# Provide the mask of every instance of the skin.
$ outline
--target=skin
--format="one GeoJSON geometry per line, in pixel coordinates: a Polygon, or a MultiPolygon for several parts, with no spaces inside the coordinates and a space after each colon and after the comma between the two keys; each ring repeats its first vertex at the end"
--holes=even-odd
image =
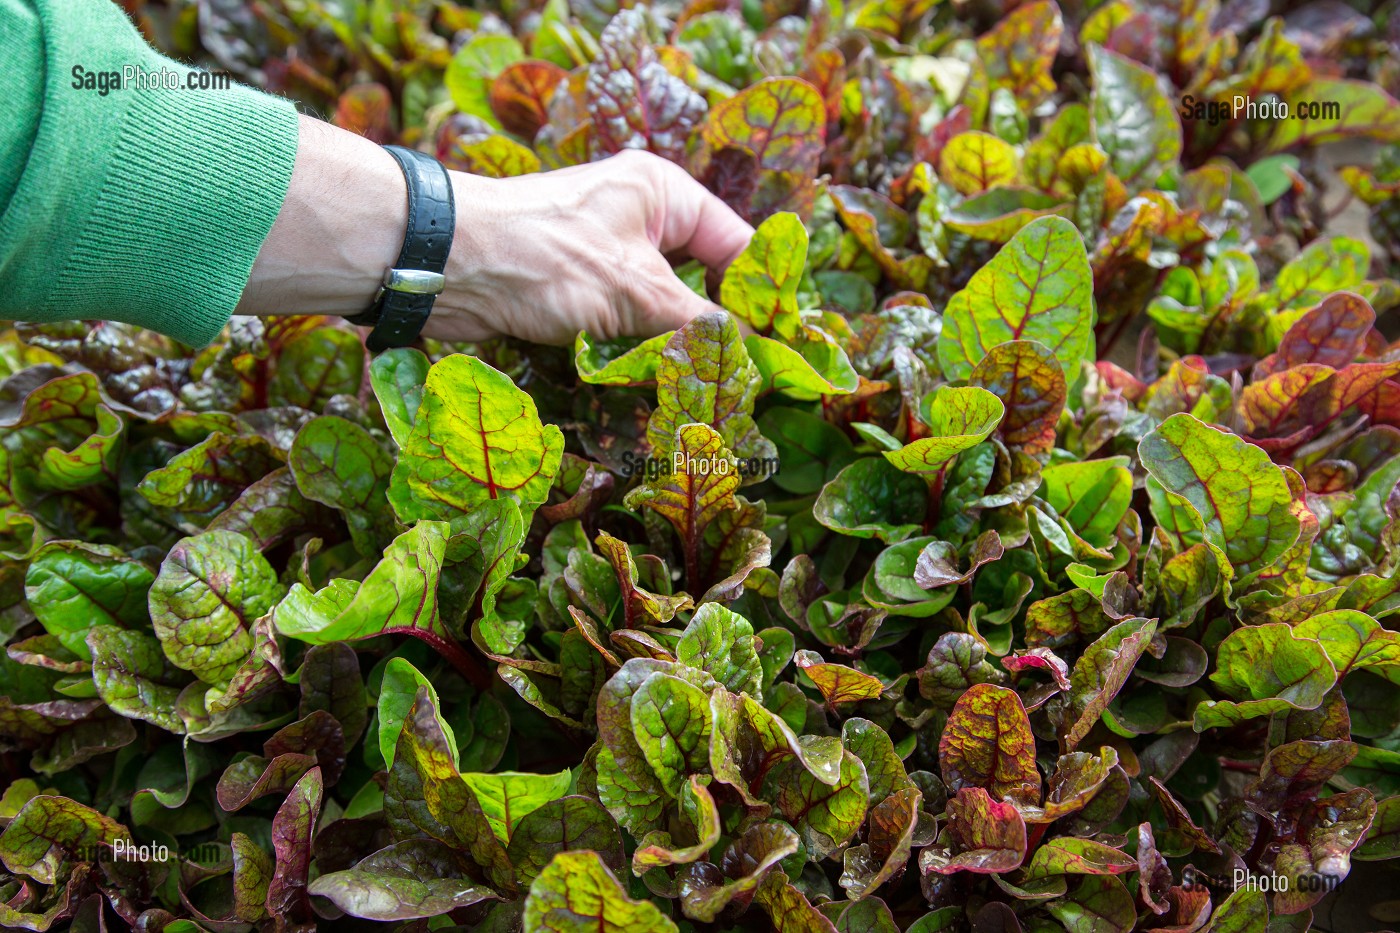
{"type": "MultiPolygon", "coordinates": [[[[753,229],[677,165],[643,151],[626,151],[600,162],[516,178],[490,179],[452,171],[457,223],[446,271],[447,287],[437,300],[424,336],[469,342],[504,335],[541,343],[568,344],[582,328],[599,337],[648,336],[671,330],[715,306],[696,295],[676,277],[666,256],[690,256],[718,273],[746,247],[753,229]]],[[[396,161],[378,146],[357,135],[303,115],[296,161],[285,203],[258,256],[236,312],[242,314],[356,314],[370,306],[384,272],[398,257],[406,224],[406,185],[396,161]]]]}

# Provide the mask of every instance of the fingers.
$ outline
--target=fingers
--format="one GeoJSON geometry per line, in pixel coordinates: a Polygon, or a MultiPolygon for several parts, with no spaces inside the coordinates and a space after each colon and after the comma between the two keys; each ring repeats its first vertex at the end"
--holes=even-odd
{"type": "Polygon", "coordinates": [[[678,329],[692,319],[704,313],[720,310],[717,306],[699,296],[677,277],[660,253],[652,253],[653,258],[644,263],[644,269],[634,281],[631,298],[633,312],[631,326],[627,328],[628,332],[647,337],[678,329]]]}
{"type": "Polygon", "coordinates": [[[745,249],[754,233],[753,228],[735,213],[730,207],[677,166],[658,158],[662,190],[659,247],[666,254],[679,249],[714,271],[722,271],[745,249]]]}

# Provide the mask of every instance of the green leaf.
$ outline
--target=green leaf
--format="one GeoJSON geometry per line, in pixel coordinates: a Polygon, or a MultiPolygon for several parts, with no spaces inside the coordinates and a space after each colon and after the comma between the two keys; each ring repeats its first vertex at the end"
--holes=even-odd
{"type": "Polygon", "coordinates": [[[428,373],[413,430],[392,473],[388,496],[401,521],[408,523],[422,519],[436,519],[461,525],[482,502],[502,498],[514,499],[526,520],[548,495],[562,458],[563,436],[558,426],[541,424],[534,400],[501,372],[472,357],[454,353],[435,363],[428,373]]]}
{"type": "Polygon", "coordinates": [[[1092,358],[1092,328],[1094,320],[1092,297],[1092,276],[1082,239],[1072,223],[1060,217],[1045,217],[1026,225],[985,265],[975,273],[965,288],[949,299],[937,351],[944,375],[951,379],[968,379],[976,365],[997,345],[1014,340],[1034,340],[1051,349],[1069,379],[1077,376],[1080,362],[1092,358]]]}
{"type": "Polygon", "coordinates": [[[657,674],[647,679],[636,691],[631,700],[631,721],[637,744],[664,791],[671,797],[678,796],[688,774],[704,770],[708,763],[711,723],[709,699],[703,691],[682,679],[668,674],[657,674]]]}
{"type": "Polygon", "coordinates": [[[767,409],[759,419],[760,429],[777,447],[781,468],[772,478],[774,483],[785,491],[800,495],[814,494],[842,468],[855,459],[854,447],[844,433],[825,419],[798,408],[774,407],[767,409]]]}
{"type": "Polygon", "coordinates": [[[755,646],[753,628],[746,619],[715,603],[705,603],[693,616],[675,647],[676,658],[680,663],[705,671],[728,689],[737,693],[746,693],[756,698],[761,697],[763,670],[755,646]]]}
{"type": "Polygon", "coordinates": [[[751,359],[759,372],[764,390],[781,391],[796,399],[813,401],[823,396],[851,394],[859,387],[859,378],[846,353],[828,333],[816,327],[801,324],[794,336],[780,340],[758,335],[745,337],[744,344],[751,359]]]}
{"type": "Polygon", "coordinates": [[[1041,474],[1047,501],[1086,541],[1097,547],[1108,547],[1113,543],[1118,526],[1128,511],[1133,492],[1133,481],[1127,457],[1115,457],[1100,460],[1072,462],[1046,467],[1041,474]]]}
{"type": "Polygon", "coordinates": [[[41,884],[52,885],[57,883],[60,870],[69,858],[86,860],[100,846],[107,850],[117,839],[130,840],[131,836],[124,826],[99,812],[62,796],[39,795],[31,798],[9,822],[0,836],[0,860],[11,873],[33,879],[41,884]]]}
{"type": "Polygon", "coordinates": [[[869,788],[869,803],[872,807],[892,795],[914,787],[897,752],[887,732],[873,722],[854,716],[843,723],[842,734],[842,746],[862,762],[866,769],[869,788]]]}
{"type": "Polygon", "coordinates": [[[233,867],[233,878],[234,916],[242,922],[253,923],[266,918],[266,900],[268,887],[275,868],[274,859],[246,834],[236,831],[231,834],[230,845],[233,867]]]}
{"type": "Polygon", "coordinates": [[[1292,498],[1284,475],[1263,450],[1234,435],[1208,425],[1187,414],[1175,414],[1144,437],[1139,445],[1139,455],[1148,472],[1169,492],[1182,498],[1204,524],[1206,540],[1227,558],[1242,582],[1270,566],[1292,546],[1299,533],[1299,520],[1291,509],[1292,498]]]}
{"type": "Polygon", "coordinates": [[[457,51],[448,65],[444,80],[453,102],[459,110],[482,120],[498,130],[501,126],[490,106],[490,90],[492,82],[508,66],[525,58],[524,49],[513,36],[484,33],[474,37],[457,51]]]}
{"type": "Polygon", "coordinates": [[[1114,625],[1093,642],[1077,660],[1071,673],[1070,705],[1066,719],[1065,746],[1072,750],[1087,735],[1119,692],[1157,630],[1155,620],[1132,618],[1114,625]]]}
{"type": "Polygon", "coordinates": [[[1182,130],[1177,110],[1153,71],[1129,59],[1090,43],[1088,56],[1093,86],[1091,107],[1095,140],[1108,153],[1113,170],[1132,194],[1152,186],[1163,172],[1176,164],[1182,152],[1182,130]]]}
{"type": "Polygon", "coordinates": [[[1268,151],[1275,152],[1301,145],[1318,145],[1358,136],[1370,137],[1385,142],[1400,142],[1400,104],[1380,87],[1359,81],[1316,78],[1286,97],[1289,110],[1289,118],[1277,120],[1275,131],[1268,141],[1268,151]],[[1322,102],[1339,105],[1335,114],[1313,105],[1322,102]]]}
{"type": "Polygon", "coordinates": [[[170,661],[213,687],[225,687],[254,646],[250,631],[254,622],[276,604],[284,590],[268,562],[247,537],[227,531],[216,531],[182,539],[170,550],[149,592],[149,605],[154,631],[170,661]]]}
{"type": "Polygon", "coordinates": [[[215,432],[195,446],[176,455],[165,465],[147,474],[136,487],[138,491],[151,505],[198,514],[214,513],[235,499],[246,487],[281,465],[281,456],[267,440],[257,435],[230,436],[221,432],[215,432]]]}
{"type": "Polygon", "coordinates": [[[999,679],[999,672],[986,659],[986,645],[970,633],[950,632],[941,635],[929,652],[926,664],[915,672],[919,687],[920,695],[942,709],[949,709],[975,684],[992,682],[999,679]]]}
{"type": "Polygon", "coordinates": [[[1353,670],[1368,669],[1394,683],[1400,683],[1400,634],[1386,629],[1368,615],[1355,610],[1336,610],[1315,615],[1295,625],[1293,630],[1296,637],[1315,639],[1320,643],[1335,667],[1339,681],[1353,670]]]}
{"type": "Polygon", "coordinates": [[[986,439],[1002,420],[1005,410],[1001,400],[987,390],[973,386],[955,388],[945,386],[936,391],[924,406],[922,416],[930,430],[930,436],[911,442],[899,450],[884,452],[885,458],[902,471],[919,474],[934,474],[944,469],[958,455],[986,439]]]}
{"type": "Polygon", "coordinates": [[[1250,718],[1293,709],[1316,709],[1336,682],[1336,671],[1323,645],[1314,639],[1299,636],[1285,623],[1269,623],[1236,629],[1217,648],[1216,669],[1210,678],[1230,700],[1201,702],[1195,709],[1195,730],[1229,725],[1250,718]]]}
{"type": "Polygon", "coordinates": [[[25,597],[35,617],[68,650],[81,659],[91,659],[86,639],[89,628],[98,625],[112,625],[128,628],[145,626],[147,619],[147,594],[156,576],[145,563],[125,556],[117,548],[71,541],[47,543],[35,553],[25,575],[25,597]]]}
{"type": "Polygon", "coordinates": [[[685,917],[703,923],[713,923],[722,910],[736,898],[755,891],[777,864],[800,851],[801,840],[790,827],[780,821],[771,820],[750,824],[726,852],[722,860],[743,866],[744,875],[732,880],[727,876],[717,876],[703,865],[691,865],[681,873],[681,904],[685,917]]]}
{"type": "Polygon", "coordinates": [[[825,141],[826,111],[821,92],[806,81],[791,77],[767,77],[712,107],[701,129],[701,137],[713,153],[733,148],[752,157],[757,175],[753,188],[745,192],[737,206],[742,216],[759,220],[778,210],[791,210],[803,215],[810,209],[814,195],[811,184],[815,178],[825,141]]]}
{"type": "Polygon", "coordinates": [[[650,902],[632,900],[595,851],[560,852],[532,882],[525,904],[525,928],[532,931],[549,931],[553,933],[676,933],[678,927],[650,902]]]}
{"type": "Polygon", "coordinates": [[[1068,929],[1092,931],[1096,933],[1127,933],[1134,928],[1137,916],[1133,897],[1121,880],[1111,875],[1088,875],[1081,880],[1067,897],[1050,902],[1047,907],[1050,913],[1068,929]]]}
{"type": "Polygon", "coordinates": [[[425,835],[468,855],[482,868],[493,887],[506,894],[515,891],[515,872],[477,797],[455,767],[453,749],[439,724],[439,713],[426,687],[419,689],[416,701],[405,720],[393,766],[389,771],[384,804],[385,817],[396,840],[425,835]]]}
{"type": "Polygon", "coordinates": [[[1013,690],[981,682],[969,687],[953,707],[939,742],[938,757],[944,783],[954,792],[966,787],[982,787],[998,798],[1013,797],[1039,799],[1040,777],[1035,763],[1034,740],[1027,715],[1020,699],[1013,690]]]}
{"type": "Polygon", "coordinates": [[[806,264],[808,245],[807,232],[796,214],[783,212],[772,215],[757,227],[748,245],[725,271],[720,294],[722,305],[760,334],[776,333],[781,337],[790,339],[796,335],[800,323],[797,292],[806,264]]]}
{"type": "Polygon", "coordinates": [[[185,726],[177,710],[177,698],[187,679],[166,657],[158,640],[142,632],[109,625],[98,625],[89,630],[88,641],[93,661],[92,671],[98,694],[109,708],[121,715],[149,722],[171,733],[184,733],[185,726]]]}
{"type": "Polygon", "coordinates": [[[741,458],[774,456],[774,448],[759,432],[752,416],[759,374],[745,349],[737,325],[728,314],[710,311],[691,320],[671,337],[662,352],[662,360],[657,371],[657,403],[648,425],[647,436],[657,456],[669,457],[676,448],[678,430],[689,424],[705,424],[719,434],[725,447],[741,458]]]}
{"type": "Polygon", "coordinates": [[[506,771],[491,773],[463,773],[462,778],[474,794],[494,833],[503,844],[509,843],[516,827],[524,817],[548,803],[561,798],[567,794],[572,781],[571,772],[565,770],[551,775],[506,771]]]}
{"type": "Polygon", "coordinates": [[[1111,846],[1089,839],[1070,837],[1058,837],[1048,841],[1037,849],[1025,871],[1025,881],[1033,881],[1058,874],[1114,874],[1138,870],[1136,859],[1111,846]]]}
{"type": "Polygon", "coordinates": [[[542,872],[556,854],[568,851],[591,850],[599,854],[613,871],[620,871],[624,858],[622,837],[616,822],[596,800],[581,796],[564,796],[540,806],[518,821],[511,836],[508,853],[522,882],[530,882],[542,872]]]}
{"type": "Polygon", "coordinates": [[[575,363],[580,379],[589,384],[615,386],[639,386],[653,384],[656,380],[662,351],[670,339],[671,333],[665,333],[639,342],[629,338],[601,341],[590,337],[586,331],[580,331],[575,342],[575,363]]]}
{"type": "Polygon", "coordinates": [[[420,631],[445,640],[451,638],[438,616],[437,587],[446,548],[448,527],[445,522],[421,521],[395,539],[363,581],[337,577],[325,587],[315,592],[296,582],[275,609],[273,620],[279,633],[312,645],[366,638],[387,633],[420,631]]]}
{"type": "Polygon", "coordinates": [[[370,365],[371,384],[387,426],[395,442],[402,448],[407,445],[421,400],[424,385],[430,369],[429,359],[420,351],[412,348],[392,348],[377,355],[370,365]]]}
{"type": "Polygon", "coordinates": [[[282,467],[272,471],[243,490],[239,497],[209,523],[207,531],[224,530],[246,535],[264,552],[305,530],[321,529],[335,524],[335,513],[303,495],[288,468],[282,467]]]}
{"type": "MultiPolygon", "coordinates": [[[[1314,241],[1281,268],[1268,295],[1271,305],[1283,309],[1311,308],[1335,291],[1358,287],[1366,278],[1370,265],[1370,251],[1364,241],[1347,237],[1332,237],[1314,241]]],[[[1302,314],[1278,316],[1275,325],[1287,322],[1279,331],[1280,338],[1291,325],[1302,318],[1302,314]]]]}
{"type": "MultiPolygon", "coordinates": [[[[435,710],[440,708],[437,693],[430,681],[405,658],[390,658],[384,669],[377,706],[378,744],[387,771],[392,769],[400,735],[406,718],[415,704],[420,689],[426,689],[435,710]]],[[[446,739],[446,745],[451,751],[454,766],[458,762],[457,741],[449,724],[439,716],[438,725],[446,739]]]]}
{"type": "Polygon", "coordinates": [[[1012,145],[988,133],[972,131],[958,134],[947,142],[939,155],[938,176],[964,195],[979,194],[995,187],[1004,187],[1015,182],[1019,174],[1019,156],[1012,145]]]}
{"type": "Polygon", "coordinates": [[[823,488],[813,508],[813,515],[823,526],[846,535],[861,538],[875,537],[888,543],[898,542],[918,531],[927,506],[928,485],[921,477],[901,471],[883,458],[866,457],[856,461],[845,468],[823,488]]]}
{"type": "Polygon", "coordinates": [[[635,874],[642,875],[650,868],[693,863],[705,857],[719,840],[721,832],[721,823],[719,811],[712,796],[698,775],[691,775],[682,787],[678,803],[688,837],[697,840],[692,844],[682,845],[672,839],[671,834],[663,830],[648,833],[634,853],[632,865],[635,874]]]}
{"type": "Polygon", "coordinates": [[[843,858],[844,869],[839,882],[853,900],[864,897],[905,868],[909,860],[915,832],[919,824],[919,806],[922,801],[922,793],[911,784],[881,799],[872,806],[869,817],[869,842],[846,849],[843,858]]]}
{"type": "Polygon", "coordinates": [[[842,751],[838,781],[833,785],[818,780],[796,760],[789,759],[772,771],[769,780],[777,789],[776,804],[787,820],[796,827],[812,857],[819,861],[849,841],[860,828],[865,819],[869,794],[869,784],[864,764],[849,751],[842,751]]]}
{"type": "Polygon", "coordinates": [[[125,421],[104,403],[95,407],[96,431],[67,451],[58,446],[43,450],[34,482],[45,489],[71,491],[102,482],[116,475],[123,450],[125,421]]]}
{"type": "Polygon", "coordinates": [[[407,840],[386,847],[362,859],[352,868],[322,875],[310,884],[308,893],[325,897],[350,916],[385,922],[434,917],[497,896],[489,888],[472,884],[453,870],[451,849],[434,840],[407,840]]]}
{"type": "Polygon", "coordinates": [[[287,342],[278,356],[275,371],[267,386],[269,402],[273,404],[288,405],[319,412],[335,395],[355,395],[359,390],[364,375],[365,347],[358,335],[350,330],[331,327],[320,327],[298,335],[287,342]]]}
{"type": "Polygon", "coordinates": [[[377,553],[379,538],[392,528],[392,516],[385,498],[394,461],[365,429],[347,420],[332,416],[322,416],[309,421],[298,431],[288,455],[288,465],[299,489],[309,498],[339,510],[342,514],[361,553],[377,553]]]}

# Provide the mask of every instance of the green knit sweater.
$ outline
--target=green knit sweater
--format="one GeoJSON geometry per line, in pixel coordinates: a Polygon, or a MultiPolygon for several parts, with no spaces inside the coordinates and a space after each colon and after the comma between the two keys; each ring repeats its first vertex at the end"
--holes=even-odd
{"type": "Polygon", "coordinates": [[[107,0],[0,0],[0,199],[0,318],[11,320],[107,319],[150,327],[197,348],[210,342],[227,322],[286,195],[298,142],[297,116],[292,103],[245,88],[189,90],[182,84],[191,69],[151,50],[121,9],[107,0]],[[102,95],[103,72],[121,72],[125,65],[157,72],[163,67],[179,74],[180,89],[115,88],[102,95]]]}

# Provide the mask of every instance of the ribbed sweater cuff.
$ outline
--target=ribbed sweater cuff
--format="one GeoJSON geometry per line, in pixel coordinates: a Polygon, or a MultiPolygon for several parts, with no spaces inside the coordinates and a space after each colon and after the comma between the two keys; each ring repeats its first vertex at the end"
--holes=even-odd
{"type": "Polygon", "coordinates": [[[236,86],[227,90],[126,90],[131,95],[105,181],[62,275],[57,278],[50,303],[52,308],[104,306],[104,317],[151,327],[195,348],[209,344],[226,324],[241,295],[258,252],[284,202],[299,141],[296,111],[290,102],[236,86]]]}

